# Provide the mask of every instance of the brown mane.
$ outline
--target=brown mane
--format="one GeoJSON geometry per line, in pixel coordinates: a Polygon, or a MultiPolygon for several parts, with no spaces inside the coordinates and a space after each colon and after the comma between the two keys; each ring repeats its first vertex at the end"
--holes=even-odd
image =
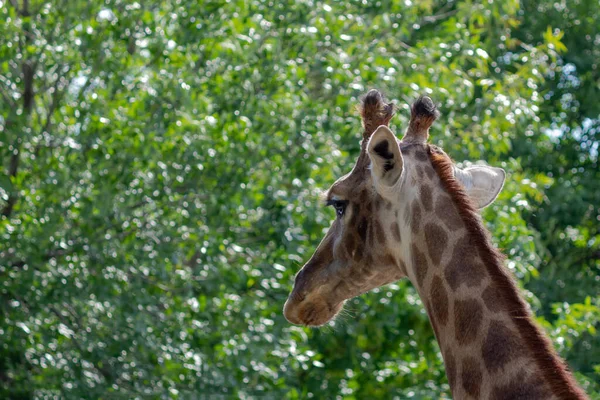
{"type": "Polygon", "coordinates": [[[488,231],[483,226],[480,216],[464,189],[461,183],[455,179],[452,161],[447,155],[435,146],[429,145],[428,150],[429,158],[443,185],[455,204],[472,241],[478,250],[481,257],[495,287],[495,292],[499,300],[510,313],[512,319],[522,339],[532,356],[554,395],[562,399],[587,399],[585,393],[580,389],[563,360],[558,357],[551,343],[535,323],[527,305],[519,294],[517,287],[512,276],[502,264],[504,255],[492,245],[488,231]]]}

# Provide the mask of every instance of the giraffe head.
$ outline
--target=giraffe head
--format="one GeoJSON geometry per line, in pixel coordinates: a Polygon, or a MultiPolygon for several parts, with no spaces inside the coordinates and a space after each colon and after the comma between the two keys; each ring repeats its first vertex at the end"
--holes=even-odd
{"type": "MultiPolygon", "coordinates": [[[[411,118],[404,138],[399,141],[387,126],[394,113],[394,105],[386,102],[379,92],[372,90],[363,99],[360,109],[364,130],[360,153],[352,171],[335,182],[326,193],[326,203],[336,210],[336,218],[313,255],[296,276],[294,287],[284,307],[284,315],[292,323],[314,326],[319,326],[331,320],[341,309],[345,301],[372,289],[411,275],[414,254],[409,247],[413,236],[419,233],[418,221],[422,212],[433,211],[431,192],[427,183],[434,178],[435,173],[429,161],[428,130],[439,114],[431,98],[421,97],[411,106],[411,118]]],[[[463,183],[467,192],[480,209],[495,200],[504,182],[504,171],[498,168],[479,166],[462,170],[454,166],[455,176],[463,183]]]]}

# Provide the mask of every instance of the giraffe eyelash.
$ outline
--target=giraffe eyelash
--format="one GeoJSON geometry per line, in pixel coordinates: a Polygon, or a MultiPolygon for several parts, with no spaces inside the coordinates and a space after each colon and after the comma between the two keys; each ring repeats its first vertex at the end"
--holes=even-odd
{"type": "Polygon", "coordinates": [[[335,206],[342,205],[346,206],[348,203],[348,201],[346,200],[341,200],[331,199],[327,199],[329,200],[325,200],[325,206],[335,206]]]}
{"type": "Polygon", "coordinates": [[[338,218],[342,218],[344,216],[346,208],[349,202],[346,200],[328,200],[325,204],[329,206],[329,205],[333,206],[336,211],[336,214],[338,218]]]}

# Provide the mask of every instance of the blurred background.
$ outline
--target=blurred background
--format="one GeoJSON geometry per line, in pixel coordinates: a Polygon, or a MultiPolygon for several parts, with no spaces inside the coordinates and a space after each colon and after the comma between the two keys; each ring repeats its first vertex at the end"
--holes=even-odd
{"type": "Polygon", "coordinates": [[[166,1],[0,0],[0,399],[250,398],[301,399],[450,398],[439,350],[422,305],[410,282],[400,281],[348,302],[344,315],[327,328],[311,329],[291,326],[281,314],[296,271],[312,253],[335,214],[319,205],[319,193],[352,167],[359,150],[360,123],[355,106],[370,87],[381,90],[401,108],[390,126],[401,136],[409,118],[408,103],[421,94],[431,95],[443,114],[431,130],[432,140],[456,160],[482,160],[508,170],[507,183],[498,200],[482,214],[544,329],[592,399],[600,399],[600,174],[597,160],[600,131],[600,8],[597,0],[483,1],[166,1]]]}

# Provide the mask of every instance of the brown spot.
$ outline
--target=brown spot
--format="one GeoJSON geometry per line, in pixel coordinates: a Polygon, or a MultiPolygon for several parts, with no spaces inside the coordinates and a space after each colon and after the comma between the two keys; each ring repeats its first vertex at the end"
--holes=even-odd
{"type": "Polygon", "coordinates": [[[399,226],[397,222],[393,222],[391,225],[391,231],[395,240],[398,242],[402,241],[401,240],[401,236],[399,226]]]}
{"type": "Polygon", "coordinates": [[[453,256],[445,270],[445,277],[454,292],[463,283],[469,287],[473,287],[479,285],[486,275],[485,267],[479,261],[477,249],[471,243],[467,236],[459,240],[454,249],[453,256]]]}
{"type": "Polygon", "coordinates": [[[359,223],[359,220],[361,216],[360,211],[361,206],[357,204],[353,206],[352,214],[348,225],[348,226],[354,228],[354,227],[358,227],[359,223]]]}
{"type": "Polygon", "coordinates": [[[429,159],[427,151],[425,147],[421,147],[417,148],[416,147],[415,156],[419,161],[428,161],[429,159]]]}
{"type": "Polygon", "coordinates": [[[432,223],[427,223],[424,228],[426,240],[428,248],[429,254],[435,266],[438,266],[440,262],[448,241],[448,236],[444,229],[440,226],[432,223]]]}
{"type": "Polygon", "coordinates": [[[364,216],[359,223],[357,229],[357,231],[361,240],[364,243],[366,241],[368,229],[369,229],[369,225],[368,220],[364,216]]]}
{"type": "Polygon", "coordinates": [[[388,209],[388,211],[392,209],[393,204],[391,202],[387,201],[386,200],[386,205],[385,207],[387,211],[388,209]]]}
{"type": "Polygon", "coordinates": [[[420,189],[420,196],[421,202],[425,210],[425,211],[429,212],[432,211],[433,207],[433,203],[431,190],[428,185],[423,185],[420,189]]]}
{"type": "Polygon", "coordinates": [[[385,200],[379,195],[377,195],[374,200],[374,206],[376,211],[379,211],[384,203],[385,200]]]}
{"type": "Polygon", "coordinates": [[[482,347],[482,356],[487,370],[491,373],[496,373],[510,362],[524,355],[524,350],[517,338],[516,334],[506,327],[506,322],[494,320],[490,324],[487,335],[482,347]]]}
{"type": "Polygon", "coordinates": [[[446,325],[448,318],[448,299],[447,292],[444,286],[442,279],[437,275],[435,275],[432,280],[430,291],[431,304],[433,308],[432,311],[434,314],[436,319],[442,326],[446,325]]]}
{"type": "Polygon", "coordinates": [[[411,227],[413,234],[415,234],[419,231],[421,218],[421,210],[417,200],[414,200],[411,206],[411,227]]]}
{"type": "Polygon", "coordinates": [[[462,220],[455,206],[452,201],[449,197],[444,195],[445,196],[439,196],[435,204],[435,210],[436,214],[442,221],[446,225],[449,230],[457,230],[462,228],[463,224],[462,220]]]}
{"type": "Polygon", "coordinates": [[[462,366],[462,371],[461,375],[462,385],[466,393],[470,395],[475,398],[479,398],[482,378],[482,373],[479,364],[475,358],[468,356],[463,359],[462,366]]]}
{"type": "Polygon", "coordinates": [[[368,202],[364,203],[364,207],[367,212],[367,215],[370,215],[374,213],[374,205],[372,201],[370,199],[368,202]]]}
{"type": "Polygon", "coordinates": [[[361,188],[359,192],[355,195],[358,199],[358,203],[362,204],[366,204],[368,202],[369,198],[367,190],[366,190],[363,188],[361,188]]]}
{"type": "Polygon", "coordinates": [[[385,244],[386,240],[385,235],[385,233],[379,221],[375,220],[373,224],[377,240],[380,244],[385,244]]]}
{"type": "Polygon", "coordinates": [[[356,220],[359,215],[360,215],[361,205],[357,203],[353,203],[352,205],[353,209],[353,220],[356,220]]]}
{"type": "Polygon", "coordinates": [[[530,399],[544,399],[551,398],[552,394],[544,385],[545,382],[543,377],[536,374],[531,376],[527,379],[523,379],[524,374],[521,372],[507,384],[494,387],[491,394],[491,400],[507,400],[530,399]]]}
{"type": "Polygon", "coordinates": [[[424,177],[424,172],[420,165],[416,165],[415,168],[416,171],[419,178],[420,179],[422,180],[424,177]]]}
{"type": "Polygon", "coordinates": [[[358,244],[356,245],[354,253],[353,252],[353,257],[354,261],[359,261],[363,258],[364,252],[364,243],[362,242],[358,242],[358,244]]]}
{"type": "Polygon", "coordinates": [[[461,345],[466,345],[472,343],[476,338],[482,323],[483,310],[479,302],[473,299],[463,301],[459,300],[454,302],[455,324],[455,335],[457,342],[461,345]]]}
{"type": "Polygon", "coordinates": [[[452,350],[448,350],[445,355],[444,361],[446,370],[447,377],[451,388],[452,390],[455,386],[456,370],[456,364],[455,359],[451,351],[452,350]]]}
{"type": "Polygon", "coordinates": [[[435,170],[430,166],[432,165],[428,165],[424,167],[424,169],[426,173],[431,180],[433,180],[436,175],[435,170]]]}
{"type": "Polygon", "coordinates": [[[503,294],[493,283],[483,291],[482,296],[484,302],[486,306],[490,311],[495,312],[509,311],[507,304],[504,299],[503,294]]]}
{"type": "Polygon", "coordinates": [[[385,266],[397,266],[398,264],[396,261],[396,260],[392,254],[388,253],[385,254],[385,255],[379,258],[380,265],[381,264],[385,266]]]}
{"type": "Polygon", "coordinates": [[[425,254],[420,251],[414,242],[411,247],[412,251],[412,257],[413,265],[415,269],[418,283],[419,287],[423,288],[423,281],[427,273],[428,269],[428,265],[427,260],[425,254]]]}

